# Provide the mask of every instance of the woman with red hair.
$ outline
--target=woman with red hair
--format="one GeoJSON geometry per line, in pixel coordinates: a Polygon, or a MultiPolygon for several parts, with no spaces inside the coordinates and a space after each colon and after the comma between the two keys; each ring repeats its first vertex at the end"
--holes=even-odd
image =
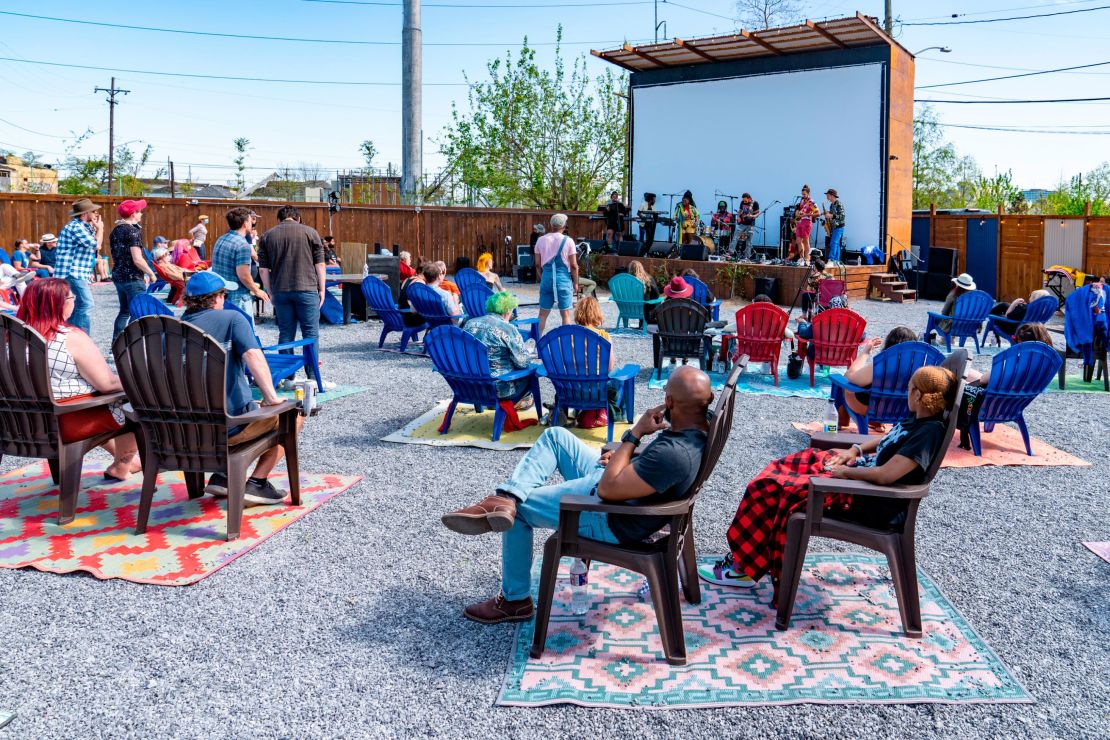
{"type": "Polygon", "coordinates": [[[173,242],[172,247],[173,247],[171,260],[177,266],[187,271],[202,271],[208,269],[209,264],[201,259],[195,246],[187,239],[178,239],[173,242]]]}
{"type": "MultiPolygon", "coordinates": [[[[55,278],[38,279],[28,286],[21,300],[17,317],[43,336],[47,343],[47,362],[53,396],[57,402],[76,401],[96,395],[123,390],[120,379],[108,366],[104,358],[88,335],[67,323],[74,310],[74,296],[66,280],[55,278]]],[[[85,410],[63,415],[59,421],[62,441],[67,443],[89,438],[122,426],[124,419],[119,403],[110,407],[85,410]]],[[[102,445],[115,458],[104,472],[105,478],[120,481],[141,470],[134,434],[124,434],[102,445]]]]}

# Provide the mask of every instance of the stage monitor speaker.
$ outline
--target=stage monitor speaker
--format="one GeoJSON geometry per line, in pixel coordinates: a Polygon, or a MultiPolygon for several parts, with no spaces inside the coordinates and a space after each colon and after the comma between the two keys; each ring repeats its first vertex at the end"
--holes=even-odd
{"type": "Polygon", "coordinates": [[[707,249],[705,245],[699,243],[697,244],[686,244],[681,247],[681,259],[685,260],[704,261],[707,259],[707,249]]]}
{"type": "Polygon", "coordinates": [[[524,244],[518,244],[516,247],[516,263],[518,267],[534,267],[534,258],[533,249],[530,245],[524,244]]]}
{"type": "Polygon", "coordinates": [[[617,254],[620,256],[628,256],[635,257],[640,255],[641,243],[637,241],[621,241],[618,246],[617,254]]]}
{"type": "Polygon", "coordinates": [[[677,250],[677,245],[669,242],[654,242],[648,251],[646,256],[650,257],[663,258],[669,257],[672,252],[677,250]]]}
{"type": "Polygon", "coordinates": [[[927,272],[945,274],[951,277],[955,277],[958,273],[958,253],[955,249],[939,247],[932,247],[929,251],[928,257],[927,272]]]}
{"type": "Polygon", "coordinates": [[[765,295],[771,299],[773,303],[778,303],[777,288],[778,281],[775,277],[758,276],[753,279],[755,295],[765,295]]]}
{"type": "Polygon", "coordinates": [[[607,249],[607,243],[603,240],[589,239],[591,240],[586,240],[590,247],[592,253],[605,253],[607,249]]]}

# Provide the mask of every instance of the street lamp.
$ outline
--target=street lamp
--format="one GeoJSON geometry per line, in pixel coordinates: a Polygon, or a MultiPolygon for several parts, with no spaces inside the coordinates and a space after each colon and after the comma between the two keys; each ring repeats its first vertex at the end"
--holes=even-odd
{"type": "Polygon", "coordinates": [[[920,55],[928,51],[933,50],[937,50],[943,53],[951,53],[952,49],[946,46],[931,46],[923,49],[913,54],[915,57],[920,55]]]}

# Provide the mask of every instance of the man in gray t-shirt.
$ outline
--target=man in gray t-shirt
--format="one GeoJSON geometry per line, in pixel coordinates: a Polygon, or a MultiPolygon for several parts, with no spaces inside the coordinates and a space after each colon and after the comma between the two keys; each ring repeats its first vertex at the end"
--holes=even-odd
{"type": "MultiPolygon", "coordinates": [[[[518,464],[511,478],[497,487],[496,493],[473,505],[444,515],[442,521],[450,529],[461,534],[502,533],[502,592],[492,599],[466,607],[465,617],[483,623],[527,620],[532,617],[531,578],[534,527],[555,528],[558,524],[561,498],[568,495],[597,495],[602,501],[647,505],[676,500],[686,495],[698,472],[708,433],[708,410],[713,398],[710,380],[704,372],[685,365],[672,373],[666,387],[665,403],[644,413],[616,445],[608,445],[600,451],[586,444],[561,427],[548,428],[518,464]],[[660,433],[639,455],[634,455],[644,437],[660,433]],[[554,472],[560,472],[564,482],[547,484],[554,472]]],[[[610,543],[631,543],[645,539],[667,523],[667,518],[582,512],[578,529],[584,537],[610,543]]]]}

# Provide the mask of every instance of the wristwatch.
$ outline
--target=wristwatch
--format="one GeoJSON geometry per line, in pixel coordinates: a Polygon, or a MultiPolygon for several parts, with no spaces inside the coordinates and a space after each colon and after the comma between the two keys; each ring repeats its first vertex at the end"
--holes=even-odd
{"type": "Polygon", "coordinates": [[[639,446],[641,443],[641,439],[634,434],[633,434],[631,430],[626,430],[621,437],[621,443],[628,443],[632,444],[634,448],[639,446]]]}

